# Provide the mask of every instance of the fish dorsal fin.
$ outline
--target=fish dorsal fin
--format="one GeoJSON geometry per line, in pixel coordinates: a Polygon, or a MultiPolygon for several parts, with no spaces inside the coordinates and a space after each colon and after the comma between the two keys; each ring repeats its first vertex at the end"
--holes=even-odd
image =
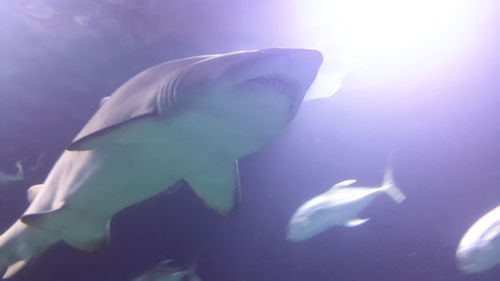
{"type": "Polygon", "coordinates": [[[349,179],[338,183],[333,186],[332,186],[330,190],[335,190],[343,188],[353,184],[358,180],[354,179],[349,179]]]}
{"type": "Polygon", "coordinates": [[[37,185],[34,185],[30,187],[27,191],[27,197],[29,202],[31,203],[39,192],[43,187],[42,183],[37,185]]]}
{"type": "Polygon", "coordinates": [[[349,221],[344,225],[348,227],[353,227],[358,226],[365,223],[370,219],[368,218],[362,219],[358,218],[357,219],[353,219],[349,221]]]}
{"type": "Polygon", "coordinates": [[[24,215],[21,219],[22,222],[30,226],[52,233],[57,233],[61,236],[62,240],[71,246],[80,250],[88,252],[95,252],[101,250],[108,244],[109,236],[109,220],[104,221],[85,219],[85,215],[79,218],[79,222],[76,226],[69,228],[65,227],[65,225],[70,218],[67,216],[69,207],[61,203],[61,207],[55,209],[51,211],[24,215]]]}
{"type": "Polygon", "coordinates": [[[173,263],[173,259],[167,259],[162,261],[156,266],[158,267],[162,267],[173,263]]]}
{"type": "Polygon", "coordinates": [[[107,97],[102,98],[100,102],[100,105],[98,106],[103,106],[110,98],[110,96],[105,96],[107,97]]]}
{"type": "Polygon", "coordinates": [[[222,163],[213,165],[186,177],[184,179],[196,194],[199,197],[203,200],[206,205],[222,214],[229,214],[235,210],[239,199],[239,178],[237,161],[231,161],[227,161],[222,163]]]}

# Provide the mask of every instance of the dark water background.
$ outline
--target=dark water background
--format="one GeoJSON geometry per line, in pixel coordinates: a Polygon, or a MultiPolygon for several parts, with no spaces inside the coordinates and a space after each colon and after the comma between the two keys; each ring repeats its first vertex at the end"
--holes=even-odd
{"type": "MultiPolygon", "coordinates": [[[[475,47],[459,57],[442,56],[435,64],[449,59],[447,67],[432,68],[433,61],[426,62],[428,69],[420,72],[411,64],[400,61],[377,61],[352,74],[335,97],[304,103],[291,127],[259,153],[240,161],[242,196],[240,207],[233,216],[223,217],[208,209],[187,187],[172,195],[162,194],[126,210],[115,217],[111,229],[112,245],[102,253],[86,254],[59,244],[46,252],[30,267],[12,280],[19,281],[127,281],[163,259],[172,258],[186,266],[199,249],[203,249],[198,271],[205,281],[493,281],[500,281],[500,267],[476,275],[464,275],[455,268],[454,253],[459,240],[470,225],[500,202],[500,41],[496,9],[484,9],[485,13],[477,16],[483,28],[469,37],[475,47]],[[360,184],[377,186],[381,181],[387,155],[395,149],[395,180],[408,198],[401,206],[382,196],[362,214],[371,217],[370,222],[356,228],[331,229],[308,241],[293,244],[284,239],[287,221],[299,204],[344,179],[357,178],[360,184]]],[[[27,179],[2,191],[0,197],[0,227],[3,231],[18,218],[27,205],[24,192],[31,185],[41,183],[58,156],[97,108],[99,100],[141,70],[169,59],[193,55],[280,46],[293,46],[296,23],[291,16],[278,17],[287,11],[286,1],[160,1],[149,0],[135,5],[133,1],[46,1],[56,12],[51,14],[41,3],[38,12],[29,12],[29,1],[2,1],[0,8],[0,170],[14,173],[13,163],[23,157],[30,166],[42,154],[40,167],[27,173],[27,179]],[[67,18],[81,15],[85,24],[78,25],[67,18]]]]}

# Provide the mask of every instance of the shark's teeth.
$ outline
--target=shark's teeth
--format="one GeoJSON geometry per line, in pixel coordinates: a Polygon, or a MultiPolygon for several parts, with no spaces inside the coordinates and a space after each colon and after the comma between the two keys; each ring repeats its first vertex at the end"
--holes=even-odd
{"type": "Polygon", "coordinates": [[[281,76],[272,74],[270,75],[266,75],[247,80],[246,82],[255,85],[260,85],[272,88],[273,89],[280,93],[291,95],[298,93],[300,89],[300,83],[294,80],[285,78],[281,76]]]}

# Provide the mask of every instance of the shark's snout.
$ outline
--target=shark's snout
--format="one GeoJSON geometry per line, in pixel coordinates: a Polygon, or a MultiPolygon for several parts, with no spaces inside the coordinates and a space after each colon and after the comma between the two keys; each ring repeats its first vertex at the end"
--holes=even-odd
{"type": "Polygon", "coordinates": [[[322,61],[322,55],[319,51],[304,49],[294,49],[274,48],[255,51],[251,53],[240,53],[242,60],[237,64],[239,69],[245,69],[243,73],[239,73],[239,82],[245,86],[265,88],[277,94],[286,96],[290,103],[290,117],[294,117],[306,93],[316,76],[322,61]],[[240,66],[245,64],[245,68],[240,66]]]}
{"type": "Polygon", "coordinates": [[[257,51],[254,58],[248,58],[255,64],[254,66],[260,77],[267,77],[280,78],[285,81],[297,83],[301,88],[302,92],[305,92],[313,81],[317,73],[322,62],[322,55],[319,51],[304,49],[286,49],[274,48],[257,51]]]}
{"type": "Polygon", "coordinates": [[[268,49],[258,50],[257,52],[265,56],[286,57],[290,62],[299,64],[299,65],[312,67],[308,71],[316,72],[320,66],[322,62],[323,58],[321,52],[316,50],[308,49],[299,49],[277,48],[272,48],[268,49]]]}

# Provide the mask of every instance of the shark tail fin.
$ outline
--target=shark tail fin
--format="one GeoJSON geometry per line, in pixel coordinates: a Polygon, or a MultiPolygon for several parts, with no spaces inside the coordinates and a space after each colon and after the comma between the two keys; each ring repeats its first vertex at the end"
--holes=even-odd
{"type": "Polygon", "coordinates": [[[3,271],[3,279],[7,279],[10,278],[22,270],[32,259],[37,257],[41,252],[56,242],[57,241],[46,234],[36,229],[30,227],[19,221],[16,221],[5,233],[0,236],[0,272],[3,271]]]}
{"type": "Polygon", "coordinates": [[[400,203],[406,199],[406,197],[402,191],[398,188],[394,181],[393,176],[393,172],[392,168],[387,168],[384,177],[383,183],[381,187],[382,190],[393,199],[396,203],[400,203]]]}

